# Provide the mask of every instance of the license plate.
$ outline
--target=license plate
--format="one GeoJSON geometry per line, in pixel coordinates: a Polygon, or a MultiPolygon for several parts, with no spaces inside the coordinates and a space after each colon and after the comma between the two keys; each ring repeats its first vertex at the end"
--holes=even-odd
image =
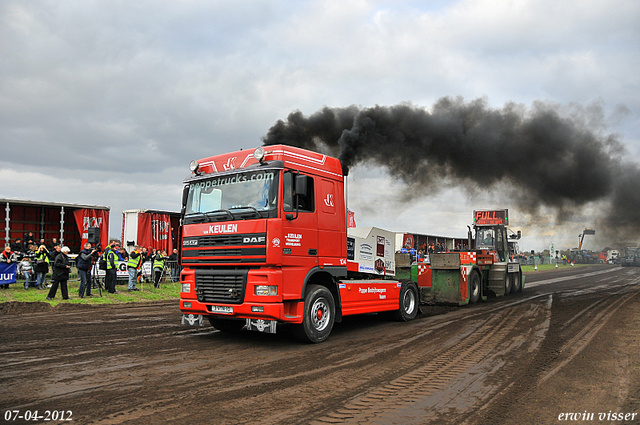
{"type": "Polygon", "coordinates": [[[246,324],[247,330],[256,331],[264,333],[271,333],[276,334],[276,321],[272,320],[254,319],[246,319],[246,324]]]}
{"type": "Polygon", "coordinates": [[[181,323],[183,324],[181,325],[194,326],[202,326],[203,324],[203,316],[201,315],[187,314],[183,314],[181,323]]]}
{"type": "Polygon", "coordinates": [[[233,314],[233,307],[223,306],[209,306],[209,308],[212,313],[229,314],[233,314]]]}

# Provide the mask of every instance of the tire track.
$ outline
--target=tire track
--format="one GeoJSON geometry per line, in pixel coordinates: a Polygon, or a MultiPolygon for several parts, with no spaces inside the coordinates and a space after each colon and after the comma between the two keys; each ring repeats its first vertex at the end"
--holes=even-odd
{"type": "Polygon", "coordinates": [[[510,309],[493,316],[471,335],[450,350],[442,352],[429,363],[393,380],[387,384],[346,402],[343,407],[322,417],[310,423],[317,425],[340,423],[353,424],[367,424],[381,419],[396,410],[409,404],[418,402],[433,394],[446,388],[455,379],[478,363],[479,359],[483,359],[491,353],[515,327],[518,321],[513,319],[516,310],[510,309]],[[474,339],[474,335],[481,335],[478,339],[474,339]]]}

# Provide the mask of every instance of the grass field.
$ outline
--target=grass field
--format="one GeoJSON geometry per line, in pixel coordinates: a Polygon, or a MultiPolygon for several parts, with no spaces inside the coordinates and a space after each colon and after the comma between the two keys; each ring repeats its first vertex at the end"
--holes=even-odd
{"type": "MultiPolygon", "coordinates": [[[[537,268],[538,271],[549,270],[555,269],[557,265],[553,264],[546,264],[542,265],[538,265],[537,268]]],[[[525,272],[534,272],[535,270],[535,266],[531,265],[526,265],[528,266],[521,266],[522,271],[525,272]]],[[[572,266],[568,265],[558,264],[558,270],[572,268],[572,266]]],[[[589,264],[577,264],[573,267],[577,267],[586,266],[589,264]]]]}
{"type": "Polygon", "coordinates": [[[102,297],[100,297],[98,289],[92,289],[92,297],[79,298],[78,292],[79,288],[79,281],[75,280],[68,281],[69,296],[70,300],[62,300],[62,295],[59,287],[57,293],[53,301],[47,301],[46,299],[49,289],[39,290],[34,288],[24,289],[24,280],[19,279],[17,283],[11,284],[8,290],[0,290],[0,303],[15,301],[22,302],[47,302],[54,306],[60,303],[97,304],[143,302],[169,300],[178,300],[180,296],[180,283],[162,282],[159,289],[154,288],[151,282],[136,285],[141,291],[128,292],[127,285],[116,285],[117,294],[109,294],[106,290],[102,289],[102,297]]]}

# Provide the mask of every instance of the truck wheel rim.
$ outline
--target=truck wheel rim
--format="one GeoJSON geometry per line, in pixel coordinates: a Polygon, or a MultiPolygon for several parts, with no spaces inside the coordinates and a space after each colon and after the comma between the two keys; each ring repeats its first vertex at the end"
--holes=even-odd
{"type": "Polygon", "coordinates": [[[311,313],[311,317],[313,328],[318,331],[322,331],[328,326],[330,315],[328,307],[324,299],[318,299],[313,303],[311,313]]]}
{"type": "Polygon", "coordinates": [[[415,299],[414,294],[411,290],[407,290],[404,296],[404,300],[403,300],[405,312],[408,314],[412,313],[415,307],[415,299]]]}

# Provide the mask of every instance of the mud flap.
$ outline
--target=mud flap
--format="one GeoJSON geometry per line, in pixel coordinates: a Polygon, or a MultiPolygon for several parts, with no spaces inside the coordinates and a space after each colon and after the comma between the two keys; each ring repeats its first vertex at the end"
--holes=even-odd
{"type": "Polygon", "coordinates": [[[183,314],[181,322],[182,325],[191,326],[203,326],[203,316],[201,315],[189,314],[183,314]]]}

